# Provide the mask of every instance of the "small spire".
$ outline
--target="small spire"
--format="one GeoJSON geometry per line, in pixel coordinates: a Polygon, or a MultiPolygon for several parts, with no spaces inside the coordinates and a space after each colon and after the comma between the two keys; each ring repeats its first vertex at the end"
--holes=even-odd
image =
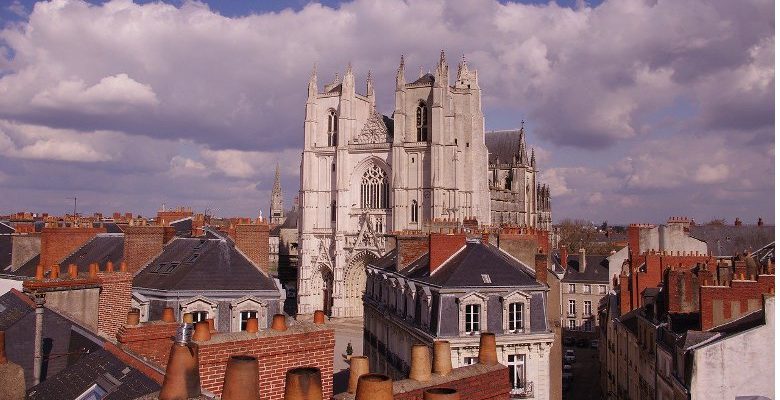
{"type": "Polygon", "coordinates": [[[310,76],[312,77],[310,78],[316,79],[317,73],[317,64],[316,61],[313,65],[312,71],[310,76]]]}
{"type": "Polygon", "coordinates": [[[424,70],[423,66],[420,66],[419,71],[419,77],[422,77],[424,74],[424,70]]]}
{"type": "Polygon", "coordinates": [[[532,148],[531,155],[531,160],[530,160],[532,168],[533,167],[535,167],[536,163],[535,154],[535,150],[536,149],[532,148]]]}
{"type": "Polygon", "coordinates": [[[348,64],[346,74],[352,74],[352,66],[351,62],[348,62],[348,64]]]}
{"type": "Polygon", "coordinates": [[[338,70],[337,72],[336,70],[334,79],[333,84],[337,84],[340,83],[340,78],[338,70]]]}
{"type": "Polygon", "coordinates": [[[440,53],[440,58],[439,63],[443,65],[444,64],[446,63],[445,55],[445,51],[442,49],[440,53]]]}
{"type": "Polygon", "coordinates": [[[402,53],[400,60],[400,62],[399,69],[403,69],[405,64],[404,56],[402,53]]]}

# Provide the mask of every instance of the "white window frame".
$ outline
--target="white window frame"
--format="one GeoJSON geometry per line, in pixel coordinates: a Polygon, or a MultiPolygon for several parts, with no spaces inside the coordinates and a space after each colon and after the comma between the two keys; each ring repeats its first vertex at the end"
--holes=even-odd
{"type": "Polygon", "coordinates": [[[486,296],[476,292],[471,292],[459,298],[458,297],[459,311],[459,334],[462,336],[467,336],[478,335],[481,331],[486,329],[487,319],[487,298],[486,296]],[[466,332],[466,305],[479,305],[479,331],[466,332]]]}
{"type": "Polygon", "coordinates": [[[568,329],[571,330],[575,330],[577,329],[576,324],[576,320],[574,319],[568,319],[569,324],[568,329]]]}
{"type": "Polygon", "coordinates": [[[592,292],[592,286],[589,284],[583,284],[583,293],[586,294],[591,294],[592,292]]]}
{"type": "Polygon", "coordinates": [[[599,294],[603,295],[607,293],[607,286],[605,285],[598,285],[598,294],[599,294]]]}
{"type": "Polygon", "coordinates": [[[592,315],[592,302],[589,300],[585,300],[583,303],[583,313],[585,316],[592,315]]]}
{"type": "Polygon", "coordinates": [[[512,389],[517,389],[524,388],[528,382],[527,370],[528,372],[527,363],[528,357],[524,354],[512,354],[507,356],[507,366],[510,371],[514,368],[517,372],[517,368],[520,367],[522,371],[522,382],[518,382],[518,377],[516,372],[512,376],[510,379],[510,384],[512,389]]]}
{"type": "Polygon", "coordinates": [[[519,291],[514,291],[501,297],[503,315],[502,320],[502,328],[505,333],[511,333],[530,332],[530,303],[531,295],[525,292],[519,291]],[[523,305],[523,323],[521,327],[513,330],[509,330],[509,309],[511,304],[518,303],[523,305]]]}
{"type": "Polygon", "coordinates": [[[576,315],[576,300],[572,299],[569,299],[568,302],[568,311],[567,315],[576,315]]]}
{"type": "Polygon", "coordinates": [[[576,284],[568,284],[568,293],[571,294],[576,293],[576,284]]]}
{"type": "Polygon", "coordinates": [[[215,327],[217,320],[217,302],[209,299],[204,296],[196,296],[186,300],[180,304],[181,316],[186,313],[201,312],[206,312],[207,317],[205,318],[215,320],[215,327]]]}
{"type": "Polygon", "coordinates": [[[466,366],[476,364],[478,363],[478,357],[468,356],[463,358],[463,362],[462,366],[466,366]]]}
{"type": "Polygon", "coordinates": [[[415,284],[410,281],[406,281],[406,296],[405,294],[406,307],[405,318],[410,321],[414,321],[415,318],[416,302],[417,289],[415,284]]]}
{"type": "Polygon", "coordinates": [[[246,311],[257,311],[258,325],[260,330],[267,327],[268,304],[264,301],[256,297],[247,295],[230,303],[231,315],[231,332],[241,332],[241,312],[246,311]]]}

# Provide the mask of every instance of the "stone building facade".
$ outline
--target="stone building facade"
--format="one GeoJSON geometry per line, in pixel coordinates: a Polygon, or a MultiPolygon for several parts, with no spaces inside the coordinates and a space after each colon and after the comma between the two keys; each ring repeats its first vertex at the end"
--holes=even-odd
{"type": "Polygon", "coordinates": [[[550,399],[550,354],[554,338],[547,316],[549,286],[536,280],[534,267],[524,264],[498,248],[479,239],[468,239],[463,235],[433,234],[397,237],[398,246],[381,258],[369,264],[364,317],[364,354],[368,356],[372,370],[398,379],[407,376],[411,363],[409,351],[413,343],[423,343],[432,347],[434,339],[450,341],[453,368],[476,363],[479,349],[480,332],[488,331],[496,334],[496,345],[499,362],[508,366],[512,398],[550,399]]]}
{"type": "MultiPolygon", "coordinates": [[[[497,203],[519,203],[508,208],[506,223],[535,226],[541,218],[536,215],[538,188],[531,160],[518,159],[506,170],[512,172],[510,191],[491,191],[491,176],[484,121],[478,75],[464,60],[459,63],[455,82],[451,86],[449,67],[442,52],[434,72],[424,74],[414,81],[407,82],[403,57],[396,76],[395,103],[392,119],[377,112],[373,80],[369,74],[364,95],[356,92],[354,75],[350,65],[342,79],[337,78],[320,92],[315,71],[309,82],[304,125],[304,144],[301,165],[299,240],[298,314],[309,314],[320,308],[335,317],[361,316],[366,265],[388,252],[387,237],[389,233],[406,230],[421,230],[425,224],[438,221],[472,221],[484,225],[494,222],[491,216],[491,192],[497,203]]],[[[504,180],[504,163],[495,166],[504,180]]]]}

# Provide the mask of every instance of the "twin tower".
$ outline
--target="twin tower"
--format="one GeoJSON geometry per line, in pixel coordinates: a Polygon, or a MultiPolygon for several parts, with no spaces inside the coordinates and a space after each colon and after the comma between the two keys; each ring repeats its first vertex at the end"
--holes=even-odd
{"type": "Polygon", "coordinates": [[[428,221],[476,219],[481,224],[491,224],[491,197],[488,152],[485,142],[484,120],[477,70],[471,70],[464,59],[458,64],[455,82],[451,82],[450,70],[442,51],[434,72],[407,78],[403,56],[396,75],[395,106],[391,119],[377,112],[373,81],[369,73],[364,94],[357,93],[352,68],[348,67],[343,79],[337,77],[320,92],[315,71],[310,77],[305,109],[304,142],[301,166],[299,245],[298,312],[304,314],[321,308],[335,317],[362,316],[362,295],[365,284],[365,265],[386,253],[385,235],[394,231],[421,229],[428,221]]]}

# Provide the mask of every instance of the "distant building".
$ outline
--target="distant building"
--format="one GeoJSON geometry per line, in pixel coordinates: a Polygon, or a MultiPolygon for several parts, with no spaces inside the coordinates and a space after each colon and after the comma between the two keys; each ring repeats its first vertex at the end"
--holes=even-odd
{"type": "Polygon", "coordinates": [[[610,283],[608,261],[604,255],[587,255],[583,248],[577,255],[569,255],[564,249],[559,252],[557,260],[560,264],[565,259],[565,271],[561,283],[561,302],[563,309],[561,324],[566,332],[581,332],[595,335],[595,330],[598,325],[597,312],[600,300],[607,294],[610,283]]]}
{"type": "MultiPolygon", "coordinates": [[[[460,235],[432,234],[428,236],[397,236],[397,247],[381,258],[369,264],[365,296],[364,351],[372,364],[372,370],[396,377],[405,377],[410,365],[409,350],[414,343],[432,344],[435,339],[447,340],[451,342],[453,367],[474,364],[478,353],[480,331],[488,331],[496,333],[498,361],[508,366],[513,395],[546,400],[549,395],[549,359],[554,335],[548,323],[546,305],[549,287],[535,279],[535,267],[527,266],[495,246],[460,235]]],[[[547,272],[546,257],[543,269],[547,272]]]]}

